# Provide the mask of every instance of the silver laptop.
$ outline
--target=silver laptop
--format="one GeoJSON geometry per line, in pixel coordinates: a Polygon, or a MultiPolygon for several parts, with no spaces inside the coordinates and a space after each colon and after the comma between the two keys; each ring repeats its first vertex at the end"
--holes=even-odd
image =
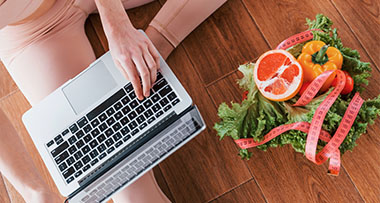
{"type": "Polygon", "coordinates": [[[197,108],[193,105],[190,97],[176,77],[161,57],[160,64],[161,69],[158,74],[150,96],[142,101],[138,100],[130,82],[125,79],[116,67],[109,52],[93,62],[89,67],[74,78],[67,82],[25,113],[22,119],[45,164],[61,194],[67,197],[66,202],[105,202],[115,193],[132,183],[206,128],[205,124],[197,108]]]}

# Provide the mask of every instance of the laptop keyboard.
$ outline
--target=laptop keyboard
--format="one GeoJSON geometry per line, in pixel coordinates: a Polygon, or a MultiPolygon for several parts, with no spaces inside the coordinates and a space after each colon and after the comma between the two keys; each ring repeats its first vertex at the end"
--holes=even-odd
{"type": "Polygon", "coordinates": [[[137,99],[131,83],[128,84],[90,112],[66,129],[60,134],[46,144],[56,164],[67,184],[68,184],[98,163],[101,160],[146,127],[161,116],[167,111],[180,102],[180,100],[160,72],[158,71],[157,80],[152,89],[149,97],[141,101],[137,99]],[[58,146],[50,150],[50,148],[54,143],[58,146]],[[72,136],[68,136],[70,131],[72,136]]]}

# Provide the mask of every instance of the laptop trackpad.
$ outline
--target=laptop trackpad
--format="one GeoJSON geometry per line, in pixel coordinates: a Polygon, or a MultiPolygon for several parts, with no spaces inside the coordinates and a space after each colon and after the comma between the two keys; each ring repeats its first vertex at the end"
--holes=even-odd
{"type": "Polygon", "coordinates": [[[80,114],[84,110],[96,102],[100,99],[106,94],[110,91],[117,86],[117,83],[111,74],[108,70],[105,64],[100,60],[95,64],[84,72],[83,74],[76,78],[65,87],[63,88],[63,92],[71,105],[73,109],[76,114],[80,114]]]}

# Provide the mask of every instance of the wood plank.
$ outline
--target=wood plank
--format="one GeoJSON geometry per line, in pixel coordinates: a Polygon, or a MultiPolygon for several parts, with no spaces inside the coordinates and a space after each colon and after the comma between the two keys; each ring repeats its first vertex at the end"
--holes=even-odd
{"type": "Polygon", "coordinates": [[[17,90],[17,87],[13,80],[9,74],[3,63],[0,60],[0,98],[2,98],[8,95],[14,91],[17,90]]]}
{"type": "Polygon", "coordinates": [[[368,53],[376,65],[380,68],[380,34],[380,20],[379,16],[380,2],[377,0],[360,0],[362,1],[352,0],[345,1],[339,0],[332,0],[333,3],[357,37],[360,42],[368,53]]]}
{"type": "MultiPolygon", "coordinates": [[[[318,166],[307,160],[301,153],[296,153],[289,145],[284,147],[272,148],[266,152],[261,151],[256,148],[250,150],[253,154],[252,158],[246,162],[268,202],[308,202],[331,201],[341,202],[346,201],[362,202],[360,195],[351,181],[344,168],[338,177],[332,177],[327,175],[327,165],[318,166]]],[[[223,102],[233,101],[237,102],[241,101],[242,92],[236,83],[236,79],[241,77],[239,73],[234,73],[226,78],[215,83],[207,88],[214,101],[218,105],[223,102]]],[[[231,138],[227,138],[221,142],[229,142],[234,144],[231,138]]],[[[240,159],[236,154],[234,159],[240,159]]]]}
{"type": "Polygon", "coordinates": [[[240,1],[241,0],[229,0],[189,35],[183,42],[184,47],[201,78],[204,84],[208,84],[220,77],[234,70],[237,65],[253,59],[260,55],[269,48],[267,44],[253,21],[240,1]]]}
{"type": "Polygon", "coordinates": [[[102,47],[102,43],[98,36],[93,24],[92,23],[91,19],[96,17],[97,14],[93,14],[89,16],[85,23],[85,31],[89,41],[95,54],[96,58],[98,58],[104,54],[105,52],[105,50],[103,46],[102,47]]]}
{"type": "Polygon", "coordinates": [[[212,127],[216,119],[216,110],[213,106],[212,101],[204,88],[200,85],[201,81],[181,46],[172,53],[168,60],[168,63],[192,98],[194,103],[197,105],[207,125],[207,129],[160,164],[162,171],[176,202],[203,202],[211,200],[223,193],[252,178],[243,161],[236,158],[237,147],[232,142],[219,142],[212,127]]]}
{"type": "Polygon", "coordinates": [[[25,98],[18,89],[16,92],[4,99],[0,101],[0,107],[4,112],[7,116],[16,130],[16,131],[21,138],[32,158],[32,159],[38,170],[50,189],[58,194],[59,193],[52,179],[35,146],[32,140],[26,130],[22,122],[21,118],[22,114],[30,108],[29,104],[25,98]]]}
{"type": "Polygon", "coordinates": [[[174,202],[174,198],[166,181],[164,176],[163,175],[160,167],[158,166],[157,166],[153,168],[153,170],[156,181],[158,184],[163,193],[166,195],[171,202],[174,202]]]}
{"type": "MultiPolygon", "coordinates": [[[[366,91],[361,94],[364,98],[374,97],[380,94],[380,77],[379,68],[375,65],[349,28],[342,17],[337,11],[330,1],[308,1],[298,2],[288,1],[279,3],[273,0],[267,1],[263,1],[243,0],[246,6],[255,20],[263,34],[273,49],[281,41],[289,36],[306,29],[304,25],[304,17],[314,18],[316,13],[324,13],[333,20],[334,24],[337,28],[343,43],[347,46],[358,50],[362,57],[362,61],[368,61],[372,63],[372,76],[370,80],[370,85],[366,87],[366,91]],[[270,15],[275,12],[277,15],[270,15]],[[273,16],[268,19],[267,16],[273,16]]],[[[364,135],[359,139],[358,144],[353,153],[348,153],[343,156],[343,165],[357,188],[364,199],[369,201],[373,200],[380,201],[380,190],[376,183],[380,183],[380,171],[378,162],[374,161],[375,157],[380,157],[380,146],[379,148],[380,139],[377,135],[378,129],[380,125],[378,119],[375,125],[368,128],[369,133],[364,135]]],[[[359,22],[356,20],[350,23],[359,22]]],[[[371,41],[365,43],[371,43],[371,41]]],[[[368,51],[372,51],[370,48],[368,51]]]]}
{"type": "Polygon", "coordinates": [[[258,186],[257,185],[254,180],[251,180],[246,183],[245,183],[234,189],[225,194],[210,202],[212,203],[216,203],[237,202],[256,202],[254,203],[263,202],[267,202],[261,193],[257,193],[256,190],[252,190],[252,188],[256,188],[258,186]]]}
{"type": "Polygon", "coordinates": [[[0,202],[3,203],[11,203],[10,198],[8,194],[7,188],[5,184],[4,179],[1,173],[0,176],[0,202]]]}
{"type": "MultiPolygon", "coordinates": [[[[128,15],[131,21],[135,28],[145,30],[153,18],[160,8],[162,6],[156,1],[153,2],[136,8],[135,8],[127,10],[128,15]]],[[[99,39],[104,50],[107,51],[109,50],[108,42],[103,29],[100,18],[98,14],[94,14],[90,15],[89,20],[91,23],[99,39]]]]}

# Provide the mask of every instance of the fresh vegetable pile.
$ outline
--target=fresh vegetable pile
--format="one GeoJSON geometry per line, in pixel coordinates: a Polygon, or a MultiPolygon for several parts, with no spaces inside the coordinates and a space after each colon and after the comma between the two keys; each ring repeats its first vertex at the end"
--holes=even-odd
{"type": "MultiPolygon", "coordinates": [[[[311,123],[317,108],[332,91],[336,85],[335,73],[331,74],[315,98],[305,106],[292,106],[299,98],[298,94],[302,93],[313,80],[326,70],[341,70],[345,72],[346,82],[341,93],[328,111],[323,121],[322,129],[332,135],[336,132],[349,105],[356,92],[361,92],[368,83],[371,69],[369,63],[360,61],[360,56],[357,51],[343,46],[336,29],[332,29],[332,20],[319,13],[313,21],[307,19],[308,30],[313,30],[313,39],[293,46],[286,50],[295,58],[289,57],[287,64],[295,64],[293,68],[271,75],[271,70],[262,61],[259,66],[252,63],[243,64],[238,68],[245,76],[237,82],[245,92],[244,100],[240,103],[231,102],[231,107],[224,103],[219,106],[218,115],[221,120],[214,127],[221,139],[230,135],[235,141],[244,138],[252,138],[256,142],[262,141],[265,135],[278,126],[302,121],[311,123]],[[299,63],[302,67],[302,73],[297,69],[299,63]],[[303,79],[298,79],[301,74],[303,79]],[[298,63],[294,62],[296,58],[298,63]]],[[[356,147],[356,141],[366,130],[368,124],[373,124],[375,119],[380,113],[380,95],[377,98],[365,100],[350,130],[339,147],[340,155],[356,147]]],[[[290,144],[298,152],[305,153],[307,134],[298,130],[290,130],[261,145],[256,147],[264,151],[269,147],[276,147],[290,144]]],[[[245,159],[249,159],[252,154],[246,149],[241,149],[239,155],[245,159]]],[[[327,143],[319,139],[317,146],[317,151],[321,150],[327,143]]],[[[283,57],[276,52],[273,59],[283,57]]],[[[272,65],[276,66],[274,61],[272,65]]]]}

